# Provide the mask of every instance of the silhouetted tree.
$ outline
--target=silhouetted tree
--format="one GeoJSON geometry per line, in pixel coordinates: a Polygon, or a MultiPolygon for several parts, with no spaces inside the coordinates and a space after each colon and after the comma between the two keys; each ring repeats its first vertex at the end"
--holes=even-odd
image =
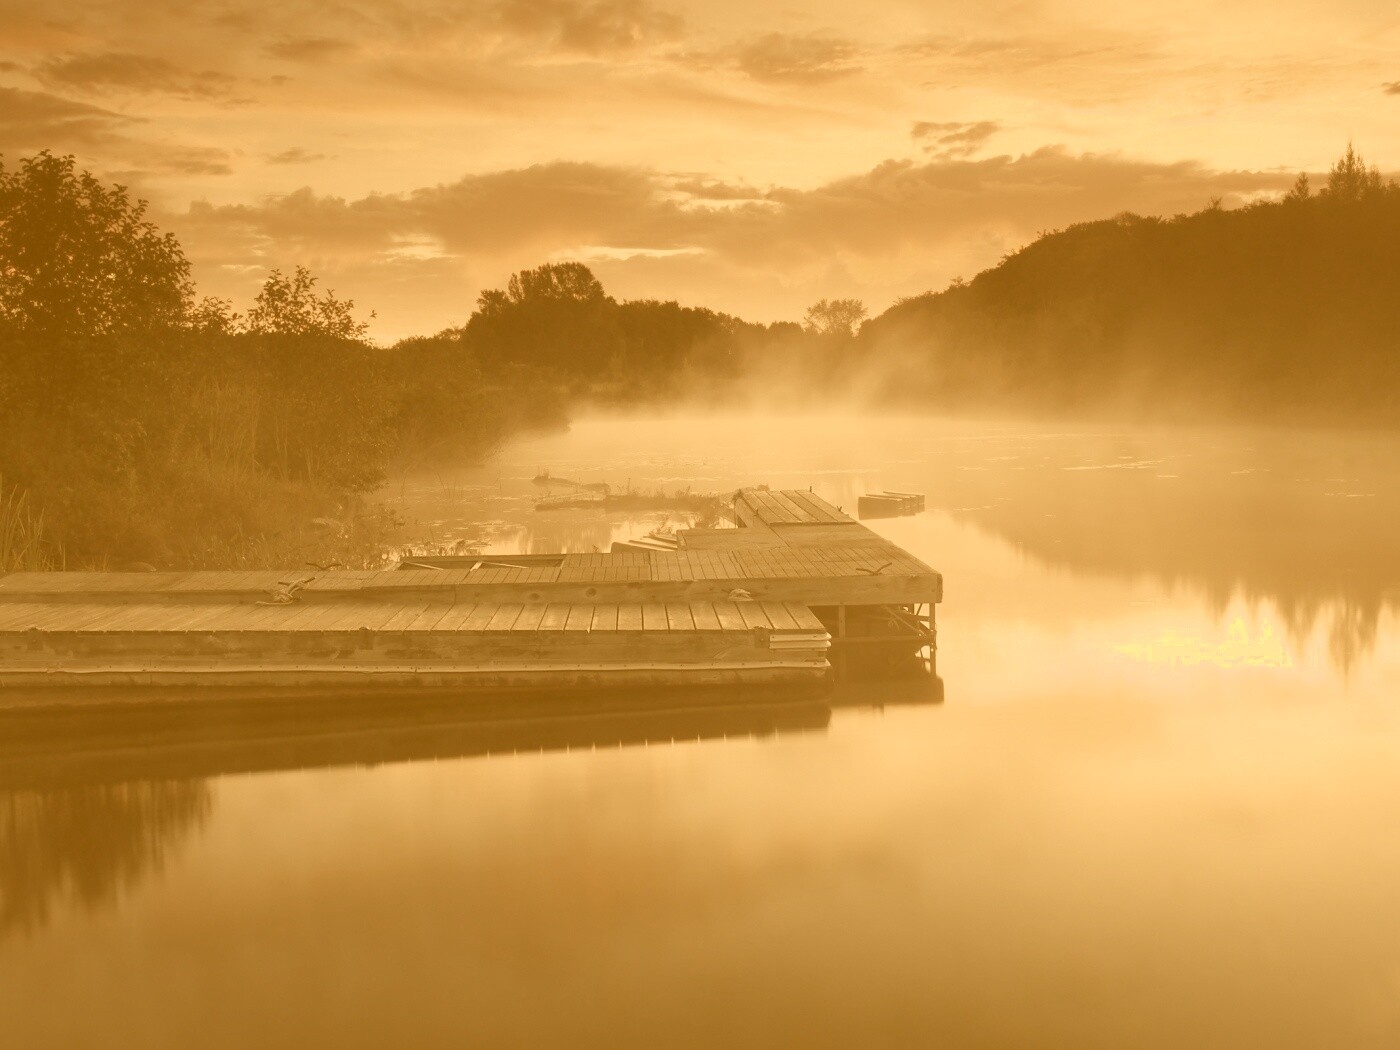
{"type": "Polygon", "coordinates": [[[293,276],[287,277],[279,269],[271,271],[247,316],[246,330],[255,334],[303,336],[312,335],[361,341],[370,326],[358,321],[353,317],[354,301],[338,299],[330,289],[318,296],[315,291],[317,280],[304,266],[297,266],[293,276]]]}
{"type": "Polygon", "coordinates": [[[1311,196],[1310,180],[1308,174],[1304,172],[1298,175],[1293,185],[1283,199],[1289,203],[1300,203],[1309,200],[1311,196]]]}
{"type": "Polygon", "coordinates": [[[73,156],[58,157],[46,151],[22,161],[16,170],[0,166],[0,325],[20,332],[85,337],[144,332],[181,325],[194,294],[187,260],[174,236],[160,233],[146,217],[147,202],[130,198],[123,186],[105,186],[88,172],[77,172],[73,156]]]}
{"type": "Polygon", "coordinates": [[[602,302],[607,299],[601,283],[586,265],[575,261],[545,265],[516,273],[509,280],[506,294],[511,302],[521,303],[533,300],[560,300],[584,303],[602,302]]]}
{"type": "Polygon", "coordinates": [[[862,320],[868,315],[862,302],[855,299],[823,300],[810,306],[806,312],[804,326],[811,333],[824,336],[852,337],[862,320]]]}
{"type": "Polygon", "coordinates": [[[1356,153],[1352,144],[1348,143],[1347,152],[1330,169],[1326,187],[1322,192],[1334,202],[1355,202],[1380,193],[1384,185],[1379,170],[1374,167],[1368,169],[1360,155],[1356,153]]]}
{"type": "Polygon", "coordinates": [[[465,327],[464,335],[482,362],[498,367],[506,364],[547,369],[562,381],[576,382],[600,379],[607,371],[618,343],[615,300],[607,296],[591,271],[582,263],[570,262],[546,265],[512,275],[505,290],[486,290],[479,296],[477,309],[465,327]]]}

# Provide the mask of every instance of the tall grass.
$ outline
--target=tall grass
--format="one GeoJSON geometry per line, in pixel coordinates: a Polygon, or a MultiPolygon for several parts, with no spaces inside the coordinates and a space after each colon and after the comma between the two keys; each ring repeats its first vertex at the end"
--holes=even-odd
{"type": "Polygon", "coordinates": [[[16,488],[7,488],[0,476],[0,572],[52,570],[62,565],[62,552],[46,541],[43,515],[31,506],[28,495],[16,488]]]}

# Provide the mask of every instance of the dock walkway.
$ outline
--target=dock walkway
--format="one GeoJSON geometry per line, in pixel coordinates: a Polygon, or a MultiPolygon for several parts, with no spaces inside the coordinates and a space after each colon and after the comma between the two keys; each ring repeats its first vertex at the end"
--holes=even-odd
{"type": "Polygon", "coordinates": [[[121,573],[15,573],[0,577],[0,694],[7,688],[58,685],[213,685],[412,684],[497,689],[626,684],[820,680],[826,674],[833,621],[824,611],[851,607],[928,607],[942,599],[940,574],[807,491],[743,490],[735,497],[736,528],[680,531],[677,550],[621,550],[598,554],[492,555],[417,560],[427,568],[368,571],[121,573]]]}

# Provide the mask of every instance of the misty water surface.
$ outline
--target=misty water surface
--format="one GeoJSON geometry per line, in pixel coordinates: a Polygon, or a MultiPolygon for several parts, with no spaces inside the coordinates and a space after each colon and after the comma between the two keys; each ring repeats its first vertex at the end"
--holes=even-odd
{"type": "Polygon", "coordinates": [[[926,513],[868,524],[945,573],[937,662],[947,700],[937,705],[889,685],[847,688],[829,710],[757,732],[738,715],[695,742],[533,753],[527,733],[489,757],[420,742],[371,766],[338,764],[333,746],[223,754],[224,766],[262,771],[190,778],[137,751],[84,783],[13,785],[0,794],[0,1035],[20,1046],[726,1045],[1181,1046],[1393,1046],[1400,1035],[1400,669],[1397,439],[1372,434],[1155,431],[852,417],[714,418],[579,423],[571,433],[518,442],[484,469],[431,471],[390,485],[385,497],[435,546],[486,541],[497,551],[589,550],[663,524],[662,516],[616,522],[594,511],[535,512],[536,474],[646,488],[808,487],[852,511],[859,493],[887,488],[927,493],[926,513]]]}

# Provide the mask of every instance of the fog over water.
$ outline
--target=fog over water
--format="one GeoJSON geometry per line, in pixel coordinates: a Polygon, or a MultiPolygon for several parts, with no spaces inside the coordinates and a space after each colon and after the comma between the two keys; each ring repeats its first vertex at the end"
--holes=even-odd
{"type": "Polygon", "coordinates": [[[647,489],[808,488],[852,512],[861,493],[889,489],[926,493],[926,512],[866,524],[944,573],[937,662],[944,702],[888,685],[846,686],[818,717],[716,715],[702,732],[644,729],[647,746],[555,748],[546,725],[476,748],[439,731],[402,746],[363,726],[331,743],[206,751],[209,774],[135,751],[56,783],[0,778],[0,1044],[28,1047],[542,1046],[888,1045],[1138,1047],[1392,1047],[1400,1036],[1400,587],[1400,437],[1360,432],[1156,429],[862,415],[597,419],[509,446],[485,466],[399,478],[383,494],[428,545],[485,542],[496,552],[588,550],[667,524],[661,514],[616,521],[600,511],[535,511],[539,475],[647,489]]]}

